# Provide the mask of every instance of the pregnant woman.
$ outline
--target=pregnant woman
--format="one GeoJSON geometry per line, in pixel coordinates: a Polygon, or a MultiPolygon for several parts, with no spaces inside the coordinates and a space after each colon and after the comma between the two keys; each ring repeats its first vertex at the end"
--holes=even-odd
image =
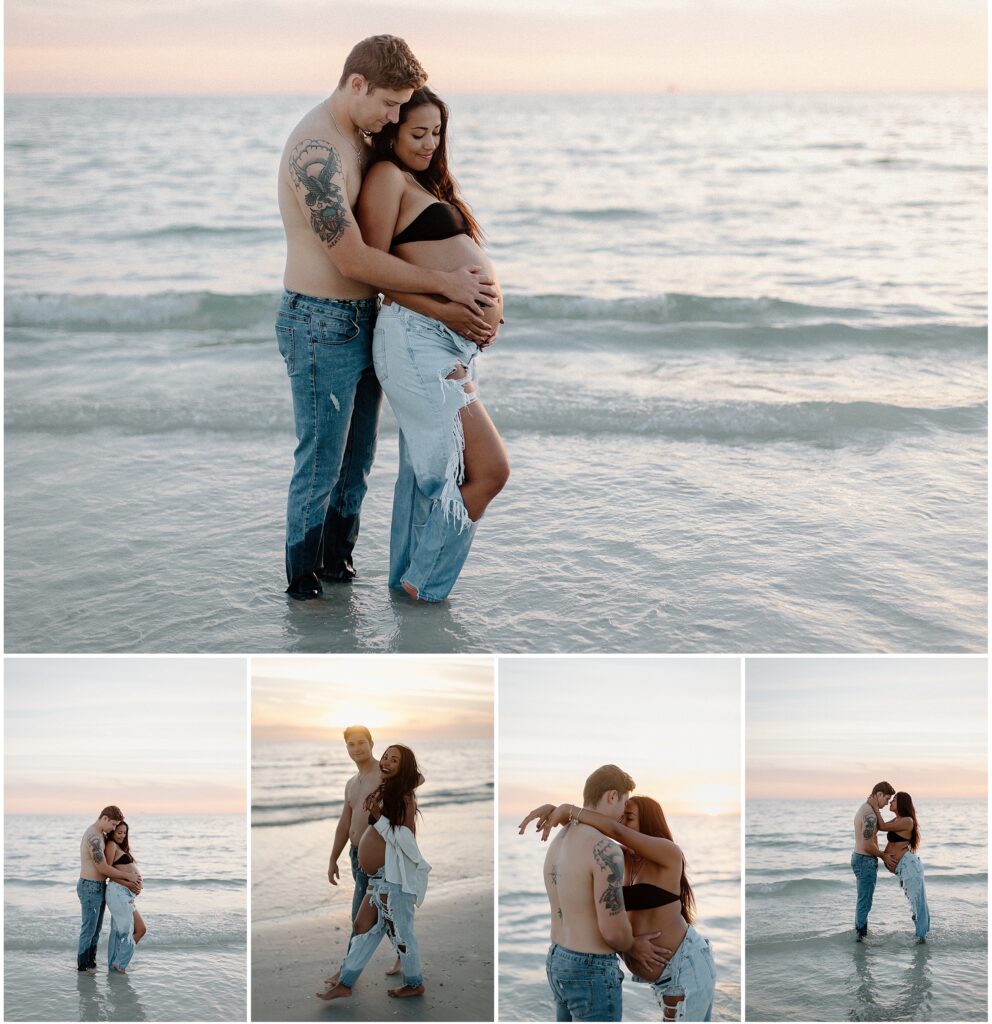
{"type": "Polygon", "coordinates": [[[888,807],[897,816],[887,822],[883,820],[879,808],[878,823],[879,833],[887,829],[887,844],[882,853],[882,858],[888,870],[896,875],[909,901],[916,928],[916,941],[923,944],[930,927],[930,918],[926,895],[924,875],[922,863],[916,853],[920,840],[920,834],[914,805],[911,796],[905,792],[895,792],[888,807]]]}
{"type": "MultiPolygon", "coordinates": [[[[480,517],[509,478],[507,451],[478,393],[476,356],[491,341],[502,318],[502,295],[493,305],[472,309],[431,296],[386,294],[373,337],[374,368],[400,427],[400,458],[392,514],[389,585],[423,601],[436,602],[447,598],[464,564],[480,517]]],[[[375,162],[366,176],[358,203],[358,218],[366,244],[388,251],[413,265],[449,271],[472,263],[495,280],[492,264],[481,247],[482,234],[448,169],[446,139],[448,107],[429,89],[421,87],[401,109],[398,124],[389,124],[372,138],[375,162]]]]}
{"type": "Polygon", "coordinates": [[[710,1021],[715,991],[715,970],[709,942],[694,930],[694,897],[686,875],[684,854],[674,841],[660,804],[647,796],[635,796],[628,799],[622,823],[586,807],[545,805],[531,812],[520,825],[521,831],[533,819],[546,838],[553,827],[575,821],[592,826],[624,848],[624,903],[634,936],[658,932],[654,944],[675,950],[668,964],[653,968],[623,953],[624,960],[632,974],[632,980],[650,984],[666,1021],[710,1021]]]}
{"type": "Polygon", "coordinates": [[[414,791],[423,780],[413,750],[397,743],[387,748],[380,761],[381,785],[366,801],[370,827],[362,835],[358,849],[360,867],[369,877],[368,889],[354,922],[354,931],[337,981],[317,996],[323,1000],[351,997],[353,985],[369,962],[384,935],[388,932],[395,942],[403,973],[403,985],[387,991],[392,998],[420,997],[424,992],[419,948],[414,930],[414,911],[424,900],[430,867],[420,852],[415,839],[417,807],[414,791]]]}
{"type": "MultiPolygon", "coordinates": [[[[111,932],[108,947],[108,961],[110,969],[120,973],[125,973],[136,946],[147,930],[141,917],[134,907],[135,895],[123,885],[109,880],[106,891],[106,902],[112,916],[111,932]]],[[[136,880],[141,877],[129,847],[129,825],[122,820],[113,831],[108,834],[104,852],[107,864],[136,880]]]]}

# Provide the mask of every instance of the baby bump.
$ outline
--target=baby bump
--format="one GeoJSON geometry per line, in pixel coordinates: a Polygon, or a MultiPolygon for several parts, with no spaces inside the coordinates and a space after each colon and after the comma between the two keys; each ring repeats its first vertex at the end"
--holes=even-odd
{"type": "Polygon", "coordinates": [[[383,867],[385,859],[385,842],[372,826],[368,826],[362,836],[358,848],[359,865],[362,871],[369,875],[373,874],[383,867]]]}

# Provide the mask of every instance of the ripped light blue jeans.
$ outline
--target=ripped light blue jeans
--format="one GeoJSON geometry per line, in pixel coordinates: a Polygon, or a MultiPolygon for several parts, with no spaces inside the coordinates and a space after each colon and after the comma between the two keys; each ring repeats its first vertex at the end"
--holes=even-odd
{"type": "Polygon", "coordinates": [[[375,370],[400,428],[399,471],[395,487],[390,540],[389,586],[396,588],[407,582],[423,600],[437,602],[447,598],[467,558],[477,525],[470,520],[459,489],[464,479],[464,438],[460,412],[477,398],[477,391],[465,391],[465,384],[477,381],[476,345],[460,337],[438,321],[394,304],[382,306],[376,324],[372,347],[375,370]],[[468,372],[461,380],[448,377],[461,366],[468,372]]]}
{"type": "MultiPolygon", "coordinates": [[[[709,941],[701,937],[690,924],[681,943],[659,978],[650,984],[665,1020],[686,1021],[711,1021],[715,990],[715,968],[709,941]],[[671,998],[681,996],[681,1000],[673,1006],[666,1009],[665,996],[671,998]]],[[[635,976],[631,979],[639,983],[645,980],[635,976]]]]}
{"type": "Polygon", "coordinates": [[[911,906],[913,919],[916,924],[916,940],[923,940],[930,929],[930,917],[926,895],[925,883],[922,863],[917,855],[908,850],[901,858],[895,872],[911,906]]]}
{"type": "Polygon", "coordinates": [[[399,884],[386,881],[380,871],[369,878],[368,890],[370,901],[377,911],[376,922],[368,932],[352,934],[340,974],[340,983],[351,988],[373,956],[384,935],[388,934],[394,942],[400,959],[404,985],[416,987],[424,983],[418,942],[414,930],[415,896],[404,892],[399,884]]]}
{"type": "Polygon", "coordinates": [[[112,917],[112,922],[108,948],[108,965],[112,968],[126,969],[134,953],[133,929],[134,894],[124,886],[111,880],[106,886],[106,903],[112,917]]]}

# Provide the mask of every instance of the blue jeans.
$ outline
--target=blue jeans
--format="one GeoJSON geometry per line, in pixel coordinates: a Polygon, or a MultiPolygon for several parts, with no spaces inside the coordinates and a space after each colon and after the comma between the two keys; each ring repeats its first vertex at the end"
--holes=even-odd
{"type": "Polygon", "coordinates": [[[857,881],[857,896],[855,925],[858,936],[863,938],[867,933],[868,916],[871,909],[877,878],[878,862],[876,857],[858,853],[852,853],[851,866],[857,881]]]}
{"type": "Polygon", "coordinates": [[[134,895],[129,889],[114,881],[107,883],[106,902],[112,917],[111,931],[108,946],[108,967],[124,969],[127,967],[134,953],[133,929],[134,895]]]}
{"type": "Polygon", "coordinates": [[[357,845],[352,845],[350,849],[350,859],[352,875],[355,882],[355,886],[352,903],[351,919],[353,924],[357,916],[369,884],[369,877],[360,867],[357,845]]]}
{"type": "Polygon", "coordinates": [[[354,574],[351,558],[358,533],[360,509],[375,452],[381,391],[372,366],[371,335],[376,313],[376,299],[347,301],[315,298],[285,291],[276,320],[276,336],[291,383],[297,444],[287,506],[286,571],[291,593],[295,581],[311,578],[310,573],[343,580],[354,574]]]}
{"type": "Polygon", "coordinates": [[[96,951],[104,916],[106,888],[104,882],[80,878],[77,882],[76,892],[81,906],[81,926],[77,951],[77,970],[83,970],[96,967],[96,951]]]}
{"type": "Polygon", "coordinates": [[[921,942],[930,930],[930,917],[926,895],[925,883],[922,863],[917,855],[908,850],[900,860],[895,872],[911,906],[913,919],[916,926],[916,939],[921,942]]]}
{"type": "Polygon", "coordinates": [[[377,911],[377,920],[368,932],[353,934],[340,972],[340,983],[351,988],[367,965],[384,935],[388,934],[394,942],[400,958],[404,984],[415,988],[423,983],[421,960],[414,928],[415,895],[403,892],[399,884],[385,881],[380,871],[369,879],[370,900],[377,911]]]}
{"type": "Polygon", "coordinates": [[[555,1000],[557,1021],[620,1021],[622,1013],[622,974],[615,954],[578,953],[553,943],[547,955],[546,968],[548,980],[555,1000]]]}
{"type": "MultiPolygon", "coordinates": [[[[665,1013],[664,997],[682,997],[675,1007],[675,1015],[674,1020],[707,1022],[711,1020],[715,991],[715,968],[709,941],[701,937],[690,925],[681,943],[659,978],[650,984],[664,1017],[665,1013]]],[[[645,980],[633,975],[633,981],[641,982],[645,980]]]]}
{"type": "Polygon", "coordinates": [[[423,600],[437,602],[447,598],[466,560],[476,529],[461,498],[460,485],[464,480],[464,440],[460,411],[477,399],[478,391],[465,391],[465,384],[477,381],[476,357],[478,346],[461,338],[439,322],[395,304],[381,308],[372,341],[375,371],[400,427],[399,471],[394,491],[390,544],[389,586],[396,588],[408,582],[423,600]],[[468,371],[463,379],[448,379],[459,365],[468,371]]]}

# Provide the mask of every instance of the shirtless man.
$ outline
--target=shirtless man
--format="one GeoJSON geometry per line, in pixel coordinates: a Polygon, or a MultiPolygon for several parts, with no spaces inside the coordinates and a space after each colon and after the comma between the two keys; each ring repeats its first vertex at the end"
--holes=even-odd
{"type": "Polygon", "coordinates": [[[80,877],[77,883],[77,894],[81,907],[82,921],[77,953],[77,971],[92,973],[96,967],[96,951],[105,911],[105,886],[107,878],[116,881],[136,894],[141,892],[142,884],[139,873],[135,878],[108,865],[104,856],[105,836],[124,819],[123,811],[112,804],[102,810],[97,820],[86,829],[80,843],[80,877]]]}
{"type": "MultiPolygon", "coordinates": [[[[572,821],[551,841],[544,865],[544,880],[551,911],[551,945],[547,958],[547,975],[556,1004],[557,1020],[621,1021],[622,1005],[621,984],[623,976],[616,961],[616,953],[630,953],[637,961],[657,967],[666,963],[672,952],[655,947],[651,941],[661,933],[656,932],[634,937],[623,902],[624,863],[621,848],[590,825],[572,821]]],[[[605,765],[588,777],[583,792],[583,806],[621,820],[635,781],[615,765],[605,765]]]]}
{"type": "Polygon", "coordinates": [[[851,859],[851,866],[857,881],[857,896],[855,921],[856,941],[860,942],[867,934],[867,924],[877,879],[878,860],[882,855],[877,842],[879,808],[888,802],[895,790],[887,781],[876,783],[867,799],[858,809],[854,817],[854,836],[855,844],[851,859]]]}
{"type": "MultiPolygon", "coordinates": [[[[360,867],[358,852],[361,837],[369,826],[367,813],[364,809],[365,801],[378,787],[382,780],[378,761],[372,754],[373,742],[370,731],[364,726],[357,725],[346,728],[343,734],[349,756],[356,765],[357,773],[346,782],[343,810],[336,829],[328,866],[328,881],[337,886],[339,878],[338,860],[346,844],[350,841],[350,864],[355,885],[350,920],[354,923],[368,887],[369,877],[360,867]]],[[[392,975],[400,972],[399,957],[387,974],[392,975]]],[[[324,980],[329,984],[336,983],[338,975],[324,980]]]]}
{"type": "Polygon", "coordinates": [[[356,575],[351,558],[359,527],[359,512],[375,450],[381,391],[372,365],[371,342],[379,290],[436,294],[451,300],[452,320],[459,318],[458,332],[475,341],[486,341],[493,332],[478,313],[478,305],[492,305],[497,292],[476,266],[445,272],[416,267],[365,243],[353,215],[369,154],[367,136],[398,120],[400,107],[428,77],[403,39],[381,34],[359,42],[348,56],[336,91],[306,115],[291,132],[281,157],[278,182],[279,205],[287,241],[284,294],[276,322],[276,337],[290,377],[297,443],[287,509],[286,564],[289,596],[303,600],[321,595],[321,580],[347,581],[356,575]]]}

